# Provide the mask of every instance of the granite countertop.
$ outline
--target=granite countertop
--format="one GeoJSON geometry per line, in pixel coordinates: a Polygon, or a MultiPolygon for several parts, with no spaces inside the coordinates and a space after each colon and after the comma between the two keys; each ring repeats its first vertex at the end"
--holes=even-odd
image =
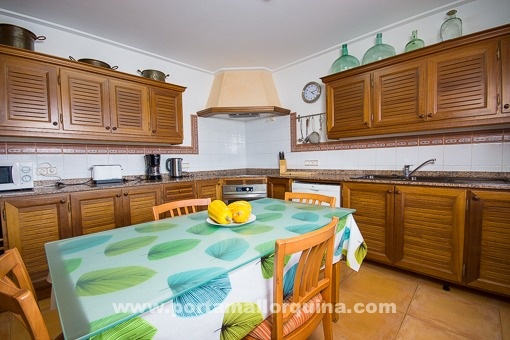
{"type": "Polygon", "coordinates": [[[121,183],[95,184],[89,179],[69,179],[58,181],[36,181],[34,190],[27,190],[0,192],[0,199],[24,196],[55,194],[107,189],[120,189],[148,185],[176,183],[198,180],[250,177],[266,177],[287,178],[297,181],[326,183],[357,182],[380,184],[418,185],[423,186],[468,188],[485,189],[510,190],[510,173],[498,172],[429,172],[421,171],[415,174],[419,179],[414,181],[392,178],[390,176],[401,176],[398,171],[346,170],[317,170],[313,171],[291,170],[281,175],[277,169],[236,169],[228,170],[208,171],[189,173],[180,178],[172,178],[167,174],[163,174],[160,181],[145,180],[142,176],[126,176],[121,183]],[[442,181],[436,182],[430,178],[455,178],[459,180],[450,182],[442,181]],[[368,174],[385,177],[371,179],[361,178],[368,174]],[[423,181],[418,180],[421,178],[428,179],[423,181]]]}

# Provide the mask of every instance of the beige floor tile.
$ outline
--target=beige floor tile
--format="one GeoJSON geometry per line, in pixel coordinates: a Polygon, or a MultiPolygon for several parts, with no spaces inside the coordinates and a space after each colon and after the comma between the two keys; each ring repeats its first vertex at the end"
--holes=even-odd
{"type": "Polygon", "coordinates": [[[340,296],[340,302],[342,302],[343,291],[347,292],[347,295],[354,292],[362,294],[367,298],[367,302],[376,303],[395,303],[398,312],[402,313],[406,312],[410,303],[417,286],[417,281],[408,279],[394,275],[388,271],[386,273],[379,270],[375,270],[369,267],[362,266],[360,271],[351,275],[340,284],[341,291],[340,296]]]}
{"type": "Polygon", "coordinates": [[[510,340],[510,301],[500,301],[500,316],[502,331],[502,335],[504,340],[510,340]]]}
{"type": "Polygon", "coordinates": [[[464,296],[426,285],[420,285],[417,290],[407,314],[419,319],[464,336],[479,339],[502,339],[499,315],[499,309],[489,304],[480,303],[471,301],[464,296]]]}
{"type": "Polygon", "coordinates": [[[438,326],[418,319],[411,316],[407,315],[404,320],[398,334],[396,338],[398,340],[406,340],[410,339],[417,340],[427,340],[431,339],[438,340],[464,340],[471,339],[452,332],[444,328],[438,326]]]}

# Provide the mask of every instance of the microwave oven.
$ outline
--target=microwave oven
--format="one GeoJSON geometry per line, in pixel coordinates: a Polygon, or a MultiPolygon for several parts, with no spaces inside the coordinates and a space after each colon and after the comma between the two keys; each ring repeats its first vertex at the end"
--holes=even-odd
{"type": "Polygon", "coordinates": [[[18,162],[0,161],[0,191],[6,191],[28,189],[34,189],[33,172],[33,166],[31,162],[18,162]]]}

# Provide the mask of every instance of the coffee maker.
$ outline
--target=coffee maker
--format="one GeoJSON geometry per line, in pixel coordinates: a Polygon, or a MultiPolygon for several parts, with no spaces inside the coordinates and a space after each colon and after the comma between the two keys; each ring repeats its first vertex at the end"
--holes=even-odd
{"type": "Polygon", "coordinates": [[[146,179],[149,180],[161,180],[160,167],[160,161],[161,157],[160,154],[146,154],[145,156],[146,174],[146,179]]]}

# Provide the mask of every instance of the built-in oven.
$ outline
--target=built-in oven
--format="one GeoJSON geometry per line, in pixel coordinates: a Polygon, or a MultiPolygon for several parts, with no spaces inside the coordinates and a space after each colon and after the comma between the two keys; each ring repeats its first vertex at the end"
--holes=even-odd
{"type": "Polygon", "coordinates": [[[265,179],[258,179],[249,177],[247,178],[241,178],[224,180],[222,187],[222,198],[225,203],[229,204],[235,201],[242,200],[249,201],[253,200],[267,197],[267,187],[265,179]]]}

